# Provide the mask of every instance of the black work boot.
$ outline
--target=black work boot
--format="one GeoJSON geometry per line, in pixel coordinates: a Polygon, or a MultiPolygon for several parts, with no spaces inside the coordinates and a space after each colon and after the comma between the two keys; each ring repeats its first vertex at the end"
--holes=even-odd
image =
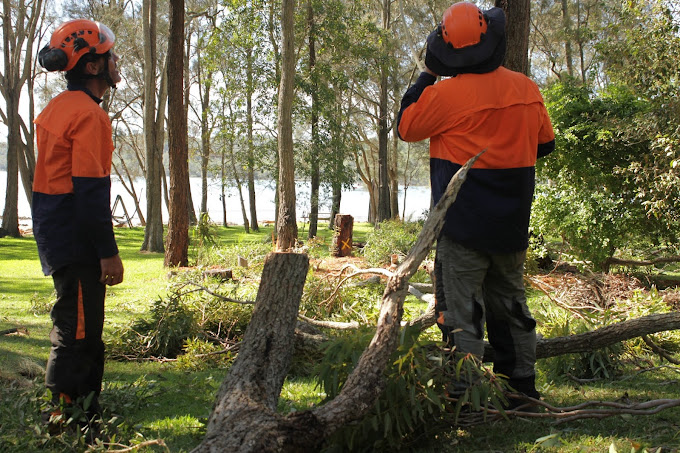
{"type": "Polygon", "coordinates": [[[539,407],[534,403],[524,398],[525,397],[529,397],[535,399],[540,399],[540,393],[536,390],[535,383],[535,375],[521,378],[511,378],[507,381],[511,391],[506,396],[508,400],[508,404],[503,408],[506,410],[516,410],[524,412],[538,412],[539,407]]]}

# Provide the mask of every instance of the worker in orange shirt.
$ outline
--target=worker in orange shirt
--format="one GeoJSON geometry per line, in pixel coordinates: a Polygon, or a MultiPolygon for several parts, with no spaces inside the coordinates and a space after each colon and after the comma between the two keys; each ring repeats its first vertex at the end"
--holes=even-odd
{"type": "Polygon", "coordinates": [[[123,281],[123,266],[114,237],[110,205],[110,174],[113,148],[111,120],[100,105],[103,96],[121,80],[117,65],[118,57],[113,50],[115,38],[109,27],[96,22],[81,19],[66,22],[55,30],[49,43],[39,53],[39,64],[48,71],[63,71],[68,88],[52,99],[35,120],[38,155],[33,186],[32,218],[33,228],[43,272],[53,278],[57,299],[51,311],[53,326],[50,336],[52,345],[46,371],[46,386],[51,392],[55,415],[67,406],[78,405],[92,418],[100,413],[99,398],[104,367],[104,345],[102,339],[106,285],[117,285],[123,281]]]}
{"type": "Polygon", "coordinates": [[[469,173],[454,203],[447,213],[443,230],[437,242],[434,274],[437,321],[445,340],[459,352],[483,357],[485,324],[489,341],[495,350],[494,371],[508,377],[510,386],[527,396],[539,398],[535,383],[536,323],[527,307],[523,279],[524,264],[528,245],[528,229],[535,182],[535,161],[555,150],[554,132],[538,87],[526,76],[502,67],[506,48],[504,12],[499,8],[482,11],[472,3],[459,2],[446,9],[440,26],[427,37],[426,69],[403,96],[398,119],[398,131],[401,139],[411,142],[430,138],[430,175],[433,201],[438,202],[452,176],[471,157],[486,149],[469,173]]]}

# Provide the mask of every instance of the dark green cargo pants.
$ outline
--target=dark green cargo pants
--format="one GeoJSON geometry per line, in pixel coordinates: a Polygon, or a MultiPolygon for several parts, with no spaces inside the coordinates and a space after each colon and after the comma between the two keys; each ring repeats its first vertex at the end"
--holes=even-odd
{"type": "Polygon", "coordinates": [[[437,321],[445,340],[460,353],[472,353],[481,359],[484,348],[484,330],[486,326],[489,341],[495,351],[494,372],[509,377],[511,385],[515,384],[523,388],[525,382],[527,389],[517,389],[536,397],[534,386],[536,347],[535,321],[532,317],[527,306],[523,281],[524,263],[527,251],[494,255],[467,248],[442,235],[438,241],[435,262],[435,289],[437,321]]]}

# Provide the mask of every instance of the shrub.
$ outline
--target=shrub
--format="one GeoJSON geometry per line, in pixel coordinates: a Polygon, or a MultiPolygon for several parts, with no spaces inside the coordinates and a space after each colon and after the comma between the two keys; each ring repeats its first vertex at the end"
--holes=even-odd
{"type": "Polygon", "coordinates": [[[407,255],[409,251],[414,244],[423,226],[422,222],[405,222],[389,220],[379,224],[375,229],[367,234],[366,243],[363,249],[364,256],[370,264],[375,266],[389,264],[391,255],[396,254],[402,257],[407,255]]]}

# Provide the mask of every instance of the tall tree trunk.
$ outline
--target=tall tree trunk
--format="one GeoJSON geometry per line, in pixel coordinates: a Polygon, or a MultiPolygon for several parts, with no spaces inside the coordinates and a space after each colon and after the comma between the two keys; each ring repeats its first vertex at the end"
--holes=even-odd
{"type": "Polygon", "coordinates": [[[168,46],[168,118],[169,140],[170,195],[167,246],[164,266],[188,266],[188,196],[189,184],[187,134],[187,119],[184,107],[185,102],[184,77],[184,0],[170,0],[170,28],[168,46]]]}
{"type": "MultiPolygon", "coordinates": [[[[392,128],[391,150],[390,154],[389,165],[390,195],[391,209],[391,216],[394,220],[399,218],[399,208],[398,201],[399,185],[398,168],[397,164],[399,159],[398,158],[399,139],[398,138],[396,121],[394,120],[392,128]]],[[[395,103],[395,111],[393,111],[393,118],[397,118],[399,104],[395,103]]]]}
{"type": "Polygon", "coordinates": [[[221,192],[220,199],[222,207],[222,212],[223,216],[222,223],[225,228],[228,226],[227,219],[226,193],[226,154],[223,148],[221,155],[220,178],[220,188],[221,192]]]}
{"type": "Polygon", "coordinates": [[[9,90],[5,96],[7,105],[7,125],[8,129],[7,144],[7,176],[6,185],[5,202],[2,219],[2,229],[4,234],[14,237],[20,237],[18,217],[18,155],[21,141],[19,133],[18,116],[18,91],[13,90],[9,90]]]}
{"type": "MultiPolygon", "coordinates": [[[[381,51],[380,74],[380,83],[378,131],[378,148],[379,178],[378,206],[376,223],[382,222],[391,218],[391,212],[388,151],[388,137],[389,133],[388,124],[389,101],[388,92],[388,66],[386,62],[381,60],[387,59],[387,43],[383,42],[381,51]]],[[[390,25],[390,12],[391,0],[382,0],[382,28],[386,32],[390,25]]]]}
{"type": "Polygon", "coordinates": [[[316,52],[315,47],[316,31],[314,21],[314,12],[312,0],[308,0],[307,6],[309,35],[309,67],[311,82],[311,150],[310,154],[311,180],[309,224],[308,238],[314,238],[317,234],[319,206],[320,175],[319,160],[319,143],[318,122],[319,118],[318,109],[318,77],[316,73],[316,52]]]}
{"type": "Polygon", "coordinates": [[[259,230],[256,208],[256,200],[254,170],[255,161],[254,154],[253,122],[252,98],[254,89],[253,84],[253,63],[252,48],[248,48],[246,56],[247,76],[246,99],[247,145],[247,174],[249,201],[251,228],[254,232],[258,232],[259,230]]]}
{"type": "MultiPolygon", "coordinates": [[[[144,69],[144,129],[146,152],[146,223],[144,240],[140,250],[152,252],[164,252],[162,208],[161,174],[162,168],[162,148],[159,144],[158,117],[163,117],[164,113],[156,103],[156,78],[157,0],[143,0],[144,69]]],[[[162,96],[158,96],[159,104],[162,96]]]]}
{"type": "MultiPolygon", "coordinates": [[[[186,33],[186,50],[184,53],[184,73],[187,77],[184,77],[184,109],[185,123],[188,124],[188,114],[190,102],[190,90],[191,86],[190,69],[190,63],[189,58],[191,46],[191,33],[186,33]]],[[[198,221],[193,201],[193,197],[191,191],[190,176],[187,169],[187,203],[188,221],[190,225],[196,225],[198,221]]]]}
{"type": "Polygon", "coordinates": [[[234,148],[234,140],[231,136],[229,145],[231,164],[235,182],[236,186],[238,192],[241,209],[244,228],[247,235],[250,231],[249,222],[247,215],[243,193],[242,188],[242,183],[239,177],[236,164],[233,150],[234,148]]]}
{"type": "Polygon", "coordinates": [[[573,59],[571,43],[572,36],[571,23],[571,19],[569,13],[568,0],[561,0],[561,8],[563,21],[564,35],[565,55],[567,68],[567,72],[570,77],[573,77],[574,73],[573,68],[573,59]]]}
{"type": "Polygon", "coordinates": [[[38,35],[37,26],[43,19],[43,1],[12,3],[8,0],[3,0],[2,29],[3,69],[0,73],[0,92],[6,101],[7,151],[7,174],[5,198],[1,227],[6,234],[16,237],[20,236],[18,216],[19,171],[21,173],[22,184],[30,204],[32,204],[32,185],[35,163],[32,120],[34,115],[32,92],[30,94],[29,117],[30,131],[23,123],[19,111],[20,94],[25,83],[29,83],[28,89],[32,91],[33,69],[33,51],[34,43],[38,35]],[[22,126],[24,131],[26,145],[21,138],[22,126]]]}
{"type": "Polygon", "coordinates": [[[506,55],[504,65],[508,69],[528,75],[529,71],[528,49],[529,45],[530,15],[530,0],[495,0],[495,6],[502,8],[506,14],[507,21],[506,25],[507,47],[506,55]]]}
{"type": "Polygon", "coordinates": [[[199,66],[199,90],[203,89],[204,91],[201,96],[201,181],[201,199],[200,212],[203,214],[208,212],[207,204],[208,194],[208,167],[211,150],[210,147],[210,131],[208,125],[208,112],[210,108],[210,84],[211,74],[209,73],[204,82],[206,84],[202,89],[200,64],[199,66]]]}
{"type": "Polygon", "coordinates": [[[295,61],[294,22],[295,4],[294,0],[282,0],[282,70],[279,90],[278,111],[278,127],[279,183],[278,193],[279,199],[277,230],[277,249],[281,251],[288,250],[295,246],[297,238],[295,178],[293,148],[292,107],[294,95],[295,61]]]}

